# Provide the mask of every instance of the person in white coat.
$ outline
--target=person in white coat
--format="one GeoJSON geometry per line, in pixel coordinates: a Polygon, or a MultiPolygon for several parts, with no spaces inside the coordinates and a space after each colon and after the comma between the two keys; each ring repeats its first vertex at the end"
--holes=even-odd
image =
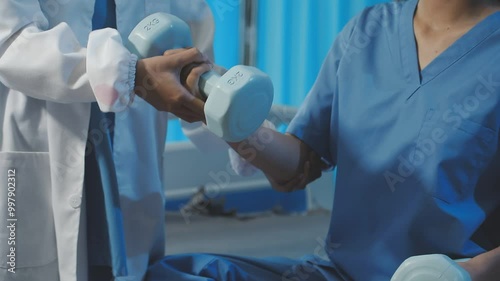
{"type": "Polygon", "coordinates": [[[85,201],[84,190],[85,157],[87,153],[91,103],[97,102],[101,110],[115,112],[113,155],[118,185],[126,261],[115,280],[142,280],[150,263],[163,256],[164,246],[163,194],[161,180],[161,157],[164,144],[168,111],[190,122],[203,119],[202,102],[194,98],[196,81],[200,74],[210,68],[205,57],[198,49],[210,56],[213,36],[213,18],[204,0],[116,1],[116,29],[92,30],[95,1],[39,0],[1,0],[0,5],[0,177],[0,219],[5,225],[0,227],[0,280],[53,280],[74,281],[88,280],[86,221],[85,201]],[[153,12],[173,13],[191,24],[196,49],[170,51],[165,56],[139,60],[124,47],[124,40],[139,21],[153,12]],[[180,71],[192,63],[197,63],[184,84],[180,82],[180,71]],[[143,98],[134,97],[135,92],[141,94],[143,98]],[[157,87],[148,87],[152,80],[157,87]]]}

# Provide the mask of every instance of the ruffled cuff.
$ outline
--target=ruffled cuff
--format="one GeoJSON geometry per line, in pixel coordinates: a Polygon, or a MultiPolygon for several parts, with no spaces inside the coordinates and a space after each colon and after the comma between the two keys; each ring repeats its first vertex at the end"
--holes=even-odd
{"type": "Polygon", "coordinates": [[[127,88],[123,89],[124,93],[128,92],[128,95],[124,94],[124,95],[120,97],[118,101],[117,100],[114,106],[113,105],[114,112],[118,112],[126,109],[133,103],[135,95],[135,85],[136,69],[138,58],[136,55],[131,53],[130,56],[128,71],[128,77],[126,81],[122,81],[122,84],[127,86],[127,88]]]}
{"type": "Polygon", "coordinates": [[[134,93],[137,57],[136,55],[130,53],[123,45],[122,40],[118,32],[113,29],[104,29],[91,32],[89,39],[87,50],[87,70],[89,81],[101,111],[106,112],[119,112],[127,109],[134,100],[134,93]]]}

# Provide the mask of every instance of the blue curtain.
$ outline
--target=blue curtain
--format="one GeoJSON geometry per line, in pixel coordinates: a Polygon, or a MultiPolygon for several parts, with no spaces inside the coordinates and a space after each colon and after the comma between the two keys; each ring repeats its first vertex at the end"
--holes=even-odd
{"type": "MultiPolygon", "coordinates": [[[[257,34],[258,38],[257,61],[257,67],[270,75],[275,87],[275,104],[299,106],[304,99],[314,82],[323,61],[334,39],[348,21],[365,7],[388,1],[376,0],[258,0],[258,21],[257,34]]],[[[215,51],[216,63],[228,68],[239,63],[239,39],[240,1],[236,0],[207,0],[213,12],[216,26],[215,41],[215,51]]],[[[177,123],[171,122],[168,135],[168,141],[178,141],[184,139],[177,123]]]]}
{"type": "Polygon", "coordinates": [[[258,59],[257,66],[272,77],[275,87],[275,103],[288,105],[299,106],[304,99],[313,84],[320,69],[322,62],[335,38],[349,20],[364,8],[384,1],[376,0],[260,0],[258,12],[258,59]]]}

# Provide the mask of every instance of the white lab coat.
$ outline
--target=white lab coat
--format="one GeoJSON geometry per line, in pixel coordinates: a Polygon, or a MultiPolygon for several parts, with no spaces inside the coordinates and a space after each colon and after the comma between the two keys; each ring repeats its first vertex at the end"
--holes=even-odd
{"type": "Polygon", "coordinates": [[[120,200],[123,211],[129,277],[118,280],[142,280],[149,262],[163,255],[164,247],[163,193],[161,182],[161,159],[165,138],[167,114],[156,111],[138,97],[131,103],[136,59],[122,46],[122,41],[140,20],[152,13],[160,11],[173,13],[193,24],[196,44],[201,49],[210,50],[213,36],[213,21],[207,5],[201,0],[162,0],[132,1],[116,0],[118,32],[111,29],[91,32],[94,1],[44,0],[1,0],[0,5],[0,121],[1,125],[0,153],[0,280],[61,281],[87,280],[86,229],[82,198],[85,150],[90,116],[90,103],[97,100],[102,110],[119,111],[116,116],[115,141],[115,155],[120,193],[120,200]],[[9,194],[15,201],[15,232],[8,229],[8,183],[13,177],[8,175],[8,169],[15,169],[15,195],[9,194]],[[15,234],[15,274],[9,272],[10,246],[7,240],[15,234]]]}

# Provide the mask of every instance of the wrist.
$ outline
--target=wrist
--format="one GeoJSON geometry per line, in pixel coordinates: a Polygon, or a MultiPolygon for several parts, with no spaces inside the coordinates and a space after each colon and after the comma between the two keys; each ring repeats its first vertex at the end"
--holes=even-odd
{"type": "Polygon", "coordinates": [[[150,72],[149,71],[149,65],[147,60],[143,59],[139,59],[136,63],[134,85],[132,92],[136,95],[147,101],[151,98],[147,96],[151,93],[152,88],[151,85],[152,81],[150,72]]]}
{"type": "Polygon", "coordinates": [[[492,267],[488,260],[479,256],[465,262],[458,263],[463,268],[468,272],[470,276],[472,281],[497,281],[498,271],[497,267],[492,267]]]}
{"type": "Polygon", "coordinates": [[[136,94],[140,94],[136,92],[141,90],[138,89],[142,88],[142,83],[141,83],[144,79],[145,68],[145,64],[144,60],[141,59],[136,61],[135,66],[134,78],[133,79],[134,86],[132,89],[136,94]]]}

